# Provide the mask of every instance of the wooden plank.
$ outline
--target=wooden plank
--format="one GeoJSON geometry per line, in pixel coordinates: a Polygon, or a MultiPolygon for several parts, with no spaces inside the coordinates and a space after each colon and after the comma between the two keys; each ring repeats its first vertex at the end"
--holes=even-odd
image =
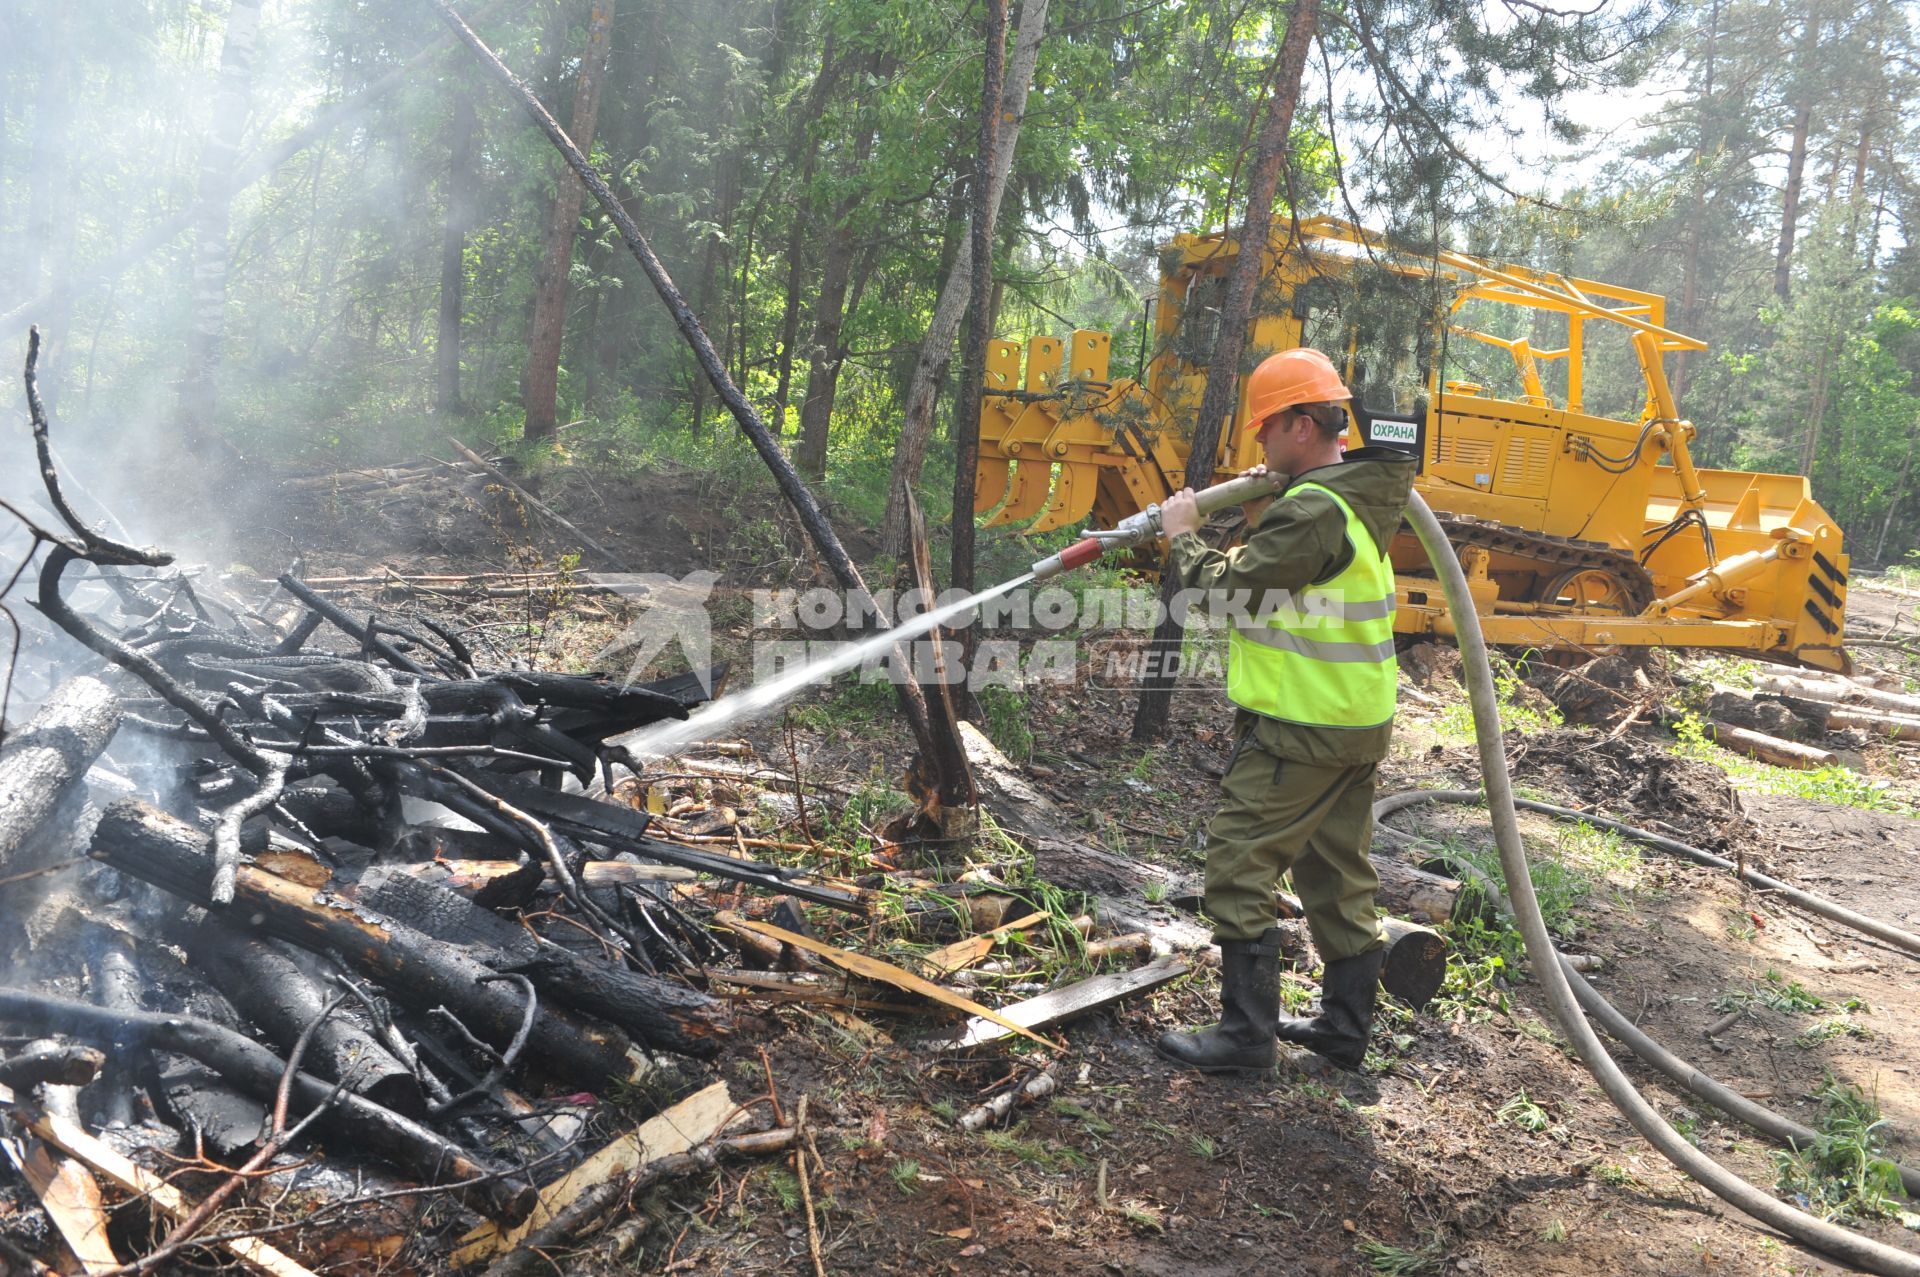
{"type": "MultiPolygon", "coordinates": [[[[1112,1004],[1123,999],[1164,986],[1190,971],[1189,964],[1167,956],[1130,971],[1095,976],[1004,1008],[996,1020],[1013,1021],[1023,1032],[1062,1023],[1112,1004]]],[[[964,1050],[1008,1037],[1009,1029],[991,1020],[976,1017],[947,1049],[964,1050]]]]}
{"type": "Polygon", "coordinates": [[[970,966],[984,959],[1002,939],[1014,932],[1031,928],[1045,922],[1051,915],[1037,912],[974,936],[968,937],[919,958],[922,969],[933,979],[939,979],[970,966]]]}
{"type": "MultiPolygon", "coordinates": [[[[0,1085],[0,1104],[10,1105],[31,1132],[126,1191],[137,1194],[170,1218],[183,1219],[194,1207],[182,1192],[64,1118],[30,1106],[16,1104],[11,1090],[0,1085]]],[[[312,1271],[258,1238],[235,1238],[219,1243],[253,1271],[269,1277],[317,1277],[312,1271]]]]}
{"type": "Polygon", "coordinates": [[[77,1160],[55,1153],[41,1140],[31,1139],[21,1144],[7,1141],[8,1157],[23,1175],[86,1273],[106,1273],[121,1267],[107,1238],[108,1220],[97,1179],[77,1160]]]}
{"type": "Polygon", "coordinates": [[[1027,1027],[1008,1020],[982,1005],[882,960],[838,948],[769,924],[736,918],[730,925],[774,938],[827,959],[831,963],[862,977],[886,983],[994,1023],[1009,1031],[1018,1033],[1051,1050],[1063,1050],[1064,1046],[1039,1035],[1027,1027]]]}
{"type": "Polygon", "coordinates": [[[536,1229],[544,1226],[582,1194],[618,1175],[628,1174],[660,1158],[684,1152],[713,1138],[739,1111],[724,1082],[716,1082],[646,1121],[635,1130],[608,1143],[569,1172],[541,1189],[534,1209],[524,1222],[505,1231],[490,1222],[468,1233],[451,1258],[454,1267],[470,1264],[516,1244],[536,1229]]]}

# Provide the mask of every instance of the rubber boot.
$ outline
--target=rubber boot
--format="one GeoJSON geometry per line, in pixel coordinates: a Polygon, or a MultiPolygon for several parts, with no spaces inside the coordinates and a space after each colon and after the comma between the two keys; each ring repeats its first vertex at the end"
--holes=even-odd
{"type": "Polygon", "coordinates": [[[1246,1071],[1264,1072],[1273,1069],[1277,1053],[1273,1033],[1266,1027],[1274,1023],[1279,1011],[1279,930],[1273,927],[1257,941],[1221,941],[1222,1015],[1218,1024],[1192,1032],[1170,1031],[1158,1038],[1157,1051],[1171,1060],[1209,1072],[1246,1071]]]}
{"type": "Polygon", "coordinates": [[[1279,1017],[1274,1032],[1280,1041],[1307,1048],[1347,1069],[1358,1069],[1365,1058],[1376,1000],[1379,974],[1385,958],[1384,946],[1359,956],[1326,963],[1323,981],[1320,1015],[1310,1018],[1279,1017]]]}

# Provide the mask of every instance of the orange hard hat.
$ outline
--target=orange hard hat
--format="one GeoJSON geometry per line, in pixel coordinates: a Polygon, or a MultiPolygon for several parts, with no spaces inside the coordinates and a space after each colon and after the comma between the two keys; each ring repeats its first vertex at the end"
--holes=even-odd
{"type": "Polygon", "coordinates": [[[1316,349],[1296,348],[1275,354],[1262,361],[1247,378],[1247,429],[1258,429],[1269,415],[1296,404],[1350,400],[1352,396],[1329,358],[1316,349]]]}

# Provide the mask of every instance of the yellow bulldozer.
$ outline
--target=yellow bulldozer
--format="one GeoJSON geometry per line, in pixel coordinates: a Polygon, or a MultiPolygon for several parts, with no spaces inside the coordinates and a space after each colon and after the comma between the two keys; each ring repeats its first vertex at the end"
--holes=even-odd
{"type": "MultiPolygon", "coordinates": [[[[1706,350],[1704,343],[1666,328],[1663,296],[1447,252],[1415,253],[1344,221],[1319,217],[1277,230],[1265,253],[1242,373],[1273,350],[1312,345],[1332,357],[1355,392],[1347,440],[1406,449],[1421,458],[1417,487],[1442,520],[1466,567],[1488,641],[1568,658],[1623,647],[1703,648],[1839,671],[1849,666],[1843,640],[1848,563],[1839,526],[1812,497],[1806,477],[1695,468],[1688,449],[1697,429],[1678,413],[1665,362],[1706,350]]],[[[1219,302],[1237,247],[1231,235],[1181,235],[1160,251],[1160,285],[1134,379],[1110,378],[1111,334],[1087,330],[990,345],[981,418],[975,513],[1038,533],[1083,523],[1108,528],[1183,487],[1193,419],[1204,388],[1219,302]]],[[[1453,630],[1430,564],[1405,526],[1389,547],[1398,580],[1397,632],[1449,636],[1453,630]]],[[[1263,459],[1245,422],[1244,390],[1215,457],[1214,482],[1263,459]]]]}

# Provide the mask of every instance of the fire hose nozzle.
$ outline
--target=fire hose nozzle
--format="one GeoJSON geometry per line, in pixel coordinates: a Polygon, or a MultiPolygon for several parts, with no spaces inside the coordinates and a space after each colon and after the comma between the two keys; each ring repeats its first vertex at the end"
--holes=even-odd
{"type": "Polygon", "coordinates": [[[1060,552],[1037,561],[1031,570],[1033,580],[1044,580],[1089,563],[1101,557],[1108,547],[1104,542],[1097,538],[1090,536],[1060,552]]]}
{"type": "MultiPolygon", "coordinates": [[[[1152,503],[1145,509],[1120,521],[1114,529],[1094,531],[1081,541],[1056,554],[1036,562],[1031,569],[1033,580],[1043,580],[1094,561],[1111,549],[1129,549],[1163,536],[1161,506],[1152,503]]],[[[1202,517],[1231,505],[1278,493],[1287,484],[1286,476],[1268,473],[1242,477],[1211,486],[1196,494],[1196,504],[1202,517]]]]}

